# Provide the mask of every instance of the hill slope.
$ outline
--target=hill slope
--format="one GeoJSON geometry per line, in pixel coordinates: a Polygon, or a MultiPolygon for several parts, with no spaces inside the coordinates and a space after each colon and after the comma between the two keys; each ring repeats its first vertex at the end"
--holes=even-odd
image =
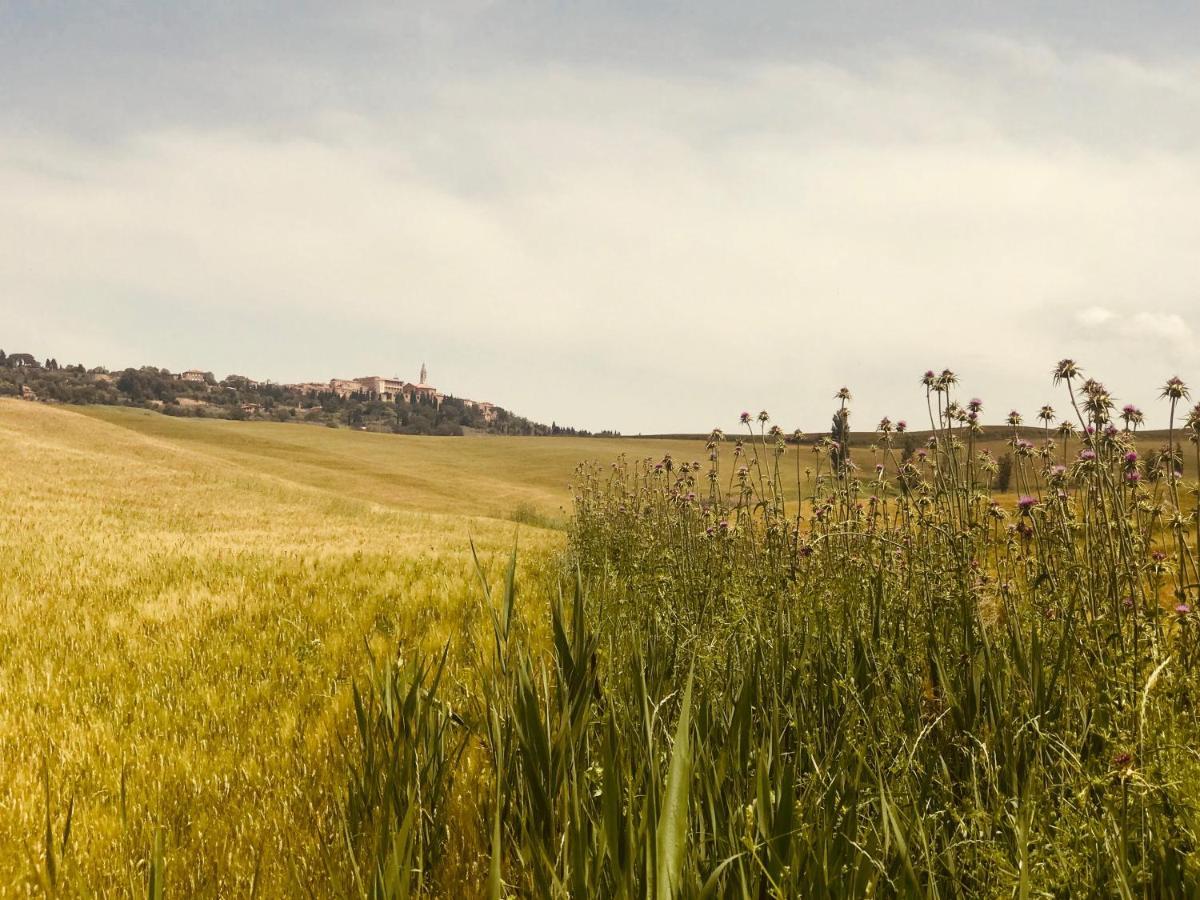
{"type": "MultiPolygon", "coordinates": [[[[516,525],[462,514],[524,498],[550,511],[562,499],[536,480],[505,487],[504,470],[485,452],[456,479],[417,445],[392,459],[367,436],[314,428],[188,421],[110,409],[90,414],[39,404],[0,400],[0,684],[0,896],[21,892],[40,860],[45,812],[41,774],[44,761],[50,776],[51,816],[61,832],[69,799],[76,801],[66,877],[100,895],[141,883],[156,828],[164,831],[171,887],[182,896],[245,896],[257,862],[246,847],[263,849],[261,885],[271,897],[292,893],[297,877],[320,893],[328,864],[321,848],[336,845],[336,811],[344,785],[337,735],[348,720],[349,682],[365,671],[364,641],[385,659],[400,645],[436,645],[473,630],[479,588],[467,541],[473,536],[489,569],[504,564],[516,525]]],[[[520,542],[529,585],[536,585],[563,538],[558,532],[525,528],[520,542]]]]}

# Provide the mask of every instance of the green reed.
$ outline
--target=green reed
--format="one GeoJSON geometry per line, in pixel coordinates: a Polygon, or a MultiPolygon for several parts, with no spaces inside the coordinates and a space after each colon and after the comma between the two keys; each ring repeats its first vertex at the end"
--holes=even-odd
{"type": "MultiPolygon", "coordinates": [[[[849,391],[839,391],[832,435],[806,445],[749,413],[726,472],[725,435],[714,431],[705,463],[666,459],[580,468],[569,552],[576,588],[550,608],[548,649],[531,637],[532,618],[518,605],[512,576],[502,591],[483,590],[491,637],[453,714],[439,697],[440,665],[405,670],[405,702],[358,704],[362,758],[384,761],[355,767],[348,821],[377,823],[388,796],[390,823],[346,831],[363,873],[362,893],[377,897],[424,891],[458,895],[464,887],[439,881],[436,836],[463,746],[488,762],[470,788],[484,800],[457,824],[478,830],[490,877],[476,891],[490,896],[735,897],[1200,896],[1195,850],[1200,818],[1197,637],[1197,502],[1195,485],[1182,481],[1175,411],[1188,392],[1176,378],[1164,390],[1173,421],[1167,449],[1141,456],[1134,441],[1141,412],[1117,409],[1106,389],[1066,360],[1054,372],[1069,404],[1070,424],[1052,430],[1053,409],[1042,408],[1040,436],[1008,415],[1016,500],[992,491],[997,462],[981,450],[980,401],[960,402],[950,371],[923,378],[930,418],[927,446],[909,455],[898,452],[905,424],[882,421],[870,451],[848,446],[849,391]]],[[[1200,411],[1192,409],[1181,429],[1194,444],[1200,436],[1200,411]]]]}

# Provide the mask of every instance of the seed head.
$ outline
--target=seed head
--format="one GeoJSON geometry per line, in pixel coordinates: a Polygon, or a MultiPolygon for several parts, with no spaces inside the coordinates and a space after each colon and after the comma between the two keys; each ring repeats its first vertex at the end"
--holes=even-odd
{"type": "Polygon", "coordinates": [[[1173,400],[1186,399],[1190,397],[1189,390],[1181,379],[1177,376],[1173,376],[1167,382],[1160,397],[1164,398],[1168,398],[1173,400]]]}
{"type": "Polygon", "coordinates": [[[1064,359],[1059,361],[1054,370],[1054,382],[1057,386],[1063,379],[1068,381],[1080,374],[1081,369],[1075,361],[1070,359],[1064,359]]]}

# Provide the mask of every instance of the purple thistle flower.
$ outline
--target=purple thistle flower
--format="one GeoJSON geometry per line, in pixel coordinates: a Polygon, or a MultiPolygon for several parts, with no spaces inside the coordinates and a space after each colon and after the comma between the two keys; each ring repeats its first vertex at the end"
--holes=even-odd
{"type": "Polygon", "coordinates": [[[742,424],[748,424],[751,420],[751,413],[747,411],[743,411],[740,415],[740,420],[742,424]]]}
{"type": "Polygon", "coordinates": [[[1182,616],[1187,615],[1191,612],[1190,606],[1185,603],[1181,603],[1175,607],[1175,612],[1182,616]]]}
{"type": "Polygon", "coordinates": [[[1090,449],[1085,449],[1079,453],[1079,460],[1085,462],[1095,461],[1096,457],[1096,453],[1090,449]]]}
{"type": "Polygon", "coordinates": [[[1039,503],[1038,502],[1037,498],[1027,495],[1021,495],[1018,500],[1018,506],[1022,512],[1027,512],[1039,503]]]}

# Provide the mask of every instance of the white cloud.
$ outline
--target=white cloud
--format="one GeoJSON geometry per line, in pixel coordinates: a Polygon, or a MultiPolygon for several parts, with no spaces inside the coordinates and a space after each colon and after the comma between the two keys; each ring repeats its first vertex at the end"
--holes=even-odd
{"type": "Polygon", "coordinates": [[[39,342],[38,353],[109,363],[159,360],[282,379],[396,370],[440,347],[430,366],[448,388],[497,400],[533,417],[630,430],[703,429],[750,407],[768,406],[782,422],[822,428],[833,389],[848,382],[856,391],[860,421],[910,413],[920,405],[915,380],[924,367],[952,365],[992,409],[1036,405],[1051,396],[1048,369],[1059,356],[1076,355],[1133,397],[1147,396],[1165,369],[1194,365],[1194,249],[1200,236],[1200,121],[1191,63],[1151,66],[1004,43],[998,50],[967,41],[972,65],[893,52],[866,67],[813,63],[746,67],[721,80],[582,67],[510,68],[488,79],[442,79],[425,102],[397,116],[326,107],[284,134],[195,126],[144,131],[112,144],[80,143],[40,133],[10,133],[0,143],[0,301],[15,343],[39,342]],[[1147,127],[1115,134],[1113,104],[1147,127]],[[1137,336],[1141,357],[1108,339],[1119,332],[1137,336]],[[69,332],[40,324],[73,321],[69,349],[52,346],[69,332]],[[1044,312],[1078,308],[1071,328],[1044,312]],[[95,359],[117,342],[132,358],[95,359]],[[1151,311],[1130,311],[1127,297],[1145,297],[1151,311]]]}
{"type": "Polygon", "coordinates": [[[1190,326],[1179,314],[1158,312],[1138,312],[1131,317],[1130,322],[1131,330],[1134,335],[1159,340],[1178,342],[1188,346],[1192,344],[1193,334],[1190,326]]]}
{"type": "Polygon", "coordinates": [[[1091,328],[1102,326],[1116,318],[1116,314],[1110,310],[1102,307],[1092,306],[1076,314],[1076,319],[1081,325],[1091,328]]]}

